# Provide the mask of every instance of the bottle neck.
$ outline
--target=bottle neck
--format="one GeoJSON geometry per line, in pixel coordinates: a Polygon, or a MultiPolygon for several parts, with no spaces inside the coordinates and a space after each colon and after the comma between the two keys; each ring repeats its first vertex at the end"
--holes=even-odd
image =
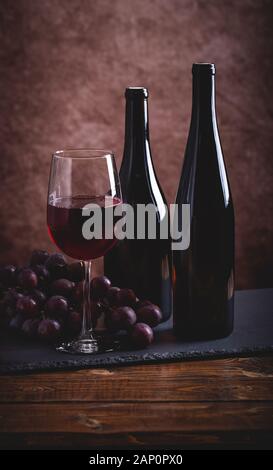
{"type": "Polygon", "coordinates": [[[192,123],[196,124],[197,121],[199,125],[198,127],[207,128],[216,123],[215,96],[215,77],[213,74],[195,73],[193,75],[192,104],[192,123]]]}
{"type": "Polygon", "coordinates": [[[146,159],[146,145],[149,140],[148,111],[148,102],[146,98],[142,97],[127,97],[126,102],[125,134],[124,158],[129,159],[136,165],[143,163],[143,159],[146,159]]]}

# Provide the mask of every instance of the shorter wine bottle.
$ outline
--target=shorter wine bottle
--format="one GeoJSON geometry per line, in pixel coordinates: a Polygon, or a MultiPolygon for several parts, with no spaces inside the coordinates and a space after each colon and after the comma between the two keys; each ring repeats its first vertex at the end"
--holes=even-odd
{"type": "MultiPolygon", "coordinates": [[[[186,251],[173,251],[174,271],[174,330],[177,336],[188,339],[207,339],[227,336],[233,330],[234,290],[234,213],[232,199],[221,147],[216,119],[215,100],[215,66],[211,64],[193,64],[193,98],[191,122],[182,173],[176,200],[179,215],[182,209],[182,204],[190,204],[190,245],[186,251]]],[[[181,232],[181,217],[177,216],[181,232]]]]}
{"type": "Polygon", "coordinates": [[[156,237],[150,240],[146,233],[144,239],[125,239],[117,243],[115,247],[107,253],[104,259],[105,274],[109,277],[114,285],[131,288],[141,300],[149,300],[161,308],[163,316],[163,321],[167,320],[171,314],[172,299],[171,280],[171,246],[169,238],[165,239],[160,238],[160,228],[169,217],[166,201],[155,172],[150,147],[148,113],[148,89],[140,87],[128,87],[125,92],[126,102],[125,133],[124,153],[120,171],[120,177],[123,201],[134,208],[135,217],[134,227],[137,232],[138,224],[136,215],[138,205],[151,205],[155,208],[157,215],[155,221],[156,237]]]}

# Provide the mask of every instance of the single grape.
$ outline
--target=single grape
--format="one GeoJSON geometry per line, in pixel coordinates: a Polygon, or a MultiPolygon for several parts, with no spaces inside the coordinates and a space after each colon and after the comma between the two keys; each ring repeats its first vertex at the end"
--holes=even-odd
{"type": "Polygon", "coordinates": [[[63,255],[59,253],[55,253],[55,254],[50,255],[45,264],[46,267],[49,271],[51,276],[55,279],[61,278],[65,278],[67,273],[67,264],[65,259],[63,255]]]}
{"type": "Polygon", "coordinates": [[[43,265],[48,260],[49,256],[50,256],[48,252],[43,250],[33,250],[32,255],[31,253],[30,264],[32,266],[39,265],[43,265]]]}
{"type": "Polygon", "coordinates": [[[41,288],[45,288],[47,287],[50,280],[50,274],[47,268],[43,265],[35,265],[34,267],[33,265],[33,270],[36,274],[38,279],[38,286],[41,288]]]}
{"type": "Polygon", "coordinates": [[[75,282],[79,282],[83,280],[84,278],[84,268],[82,263],[80,262],[75,262],[68,265],[67,266],[67,275],[68,279],[75,282]]]}
{"type": "Polygon", "coordinates": [[[27,290],[36,288],[38,284],[38,278],[36,274],[32,269],[28,268],[24,268],[19,272],[18,277],[18,283],[22,288],[27,290]]]}
{"type": "Polygon", "coordinates": [[[120,316],[120,312],[118,312],[118,310],[109,308],[105,313],[105,326],[107,330],[112,333],[118,332],[121,328],[120,327],[120,320],[121,320],[120,316]]]}
{"type": "Polygon", "coordinates": [[[118,305],[118,302],[117,295],[121,288],[115,287],[114,286],[109,288],[107,294],[107,298],[109,301],[110,305],[114,306],[118,305]]]}
{"type": "Polygon", "coordinates": [[[61,295],[66,297],[70,297],[75,286],[74,282],[71,281],[67,279],[63,279],[62,278],[55,280],[51,285],[51,286],[50,290],[52,294],[61,295]]]}
{"type": "Polygon", "coordinates": [[[7,265],[0,268],[0,281],[3,285],[7,287],[11,287],[15,285],[16,283],[16,276],[17,268],[13,265],[7,265]]]}
{"type": "Polygon", "coordinates": [[[136,315],[135,311],[131,308],[126,306],[122,307],[117,308],[115,311],[116,318],[119,319],[119,328],[123,330],[129,330],[136,322],[136,315]]]}
{"type": "Polygon", "coordinates": [[[21,330],[22,325],[25,320],[25,316],[20,313],[17,313],[10,321],[9,326],[13,331],[17,331],[21,330]]]}
{"type": "Polygon", "coordinates": [[[39,319],[33,319],[29,318],[24,321],[22,325],[22,329],[23,333],[27,335],[29,337],[33,338],[37,336],[37,332],[40,321],[39,319]]]}
{"type": "Polygon", "coordinates": [[[120,289],[118,293],[117,294],[117,299],[118,305],[123,306],[125,306],[134,307],[136,302],[136,296],[133,290],[131,289],[120,289]]]}
{"type": "Polygon", "coordinates": [[[94,278],[93,278],[91,282],[91,295],[93,299],[100,299],[106,296],[109,288],[111,287],[111,281],[105,276],[99,276],[94,278]]]}
{"type": "Polygon", "coordinates": [[[45,304],[46,300],[46,296],[44,292],[40,290],[36,289],[33,290],[29,292],[30,296],[34,299],[39,307],[41,307],[45,304]]]}
{"type": "Polygon", "coordinates": [[[162,320],[162,313],[159,307],[153,304],[149,304],[137,310],[137,320],[144,323],[148,324],[152,328],[158,325],[162,320]]]}
{"type": "Polygon", "coordinates": [[[63,317],[67,315],[68,309],[68,304],[67,299],[62,296],[56,295],[49,298],[46,303],[45,308],[46,313],[51,317],[63,317]]]}
{"type": "Polygon", "coordinates": [[[152,305],[152,302],[148,300],[142,300],[144,301],[138,300],[138,302],[137,302],[135,307],[136,309],[136,311],[148,305],[152,305]]]}
{"type": "Polygon", "coordinates": [[[82,316],[79,312],[75,311],[71,311],[69,314],[68,322],[67,323],[68,329],[70,333],[76,336],[77,335],[80,333],[82,325],[82,316]]]}
{"type": "Polygon", "coordinates": [[[10,306],[11,308],[15,308],[18,299],[23,297],[23,294],[22,294],[15,289],[13,288],[12,288],[5,292],[3,299],[3,301],[6,306],[10,306]]]}
{"type": "Polygon", "coordinates": [[[37,315],[38,311],[38,307],[37,303],[34,299],[29,296],[23,296],[17,300],[16,307],[16,311],[21,314],[26,316],[27,317],[33,317],[37,315]]]}
{"type": "Polygon", "coordinates": [[[130,336],[131,341],[132,341],[134,347],[141,349],[146,347],[152,343],[154,336],[153,331],[150,326],[144,323],[136,323],[133,327],[130,336]]]}
{"type": "Polygon", "coordinates": [[[61,324],[56,320],[47,318],[40,321],[37,332],[38,332],[38,336],[42,339],[47,341],[51,341],[56,339],[60,336],[61,328],[61,324]]]}

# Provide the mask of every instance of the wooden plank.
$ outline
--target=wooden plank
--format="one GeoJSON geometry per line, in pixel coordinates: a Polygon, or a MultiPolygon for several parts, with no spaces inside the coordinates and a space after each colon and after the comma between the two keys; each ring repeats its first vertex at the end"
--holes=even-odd
{"type": "Polygon", "coordinates": [[[173,363],[153,365],[144,365],[106,369],[89,369],[70,372],[41,373],[28,375],[0,376],[0,402],[27,402],[86,401],[109,402],[132,401],[136,402],[149,401],[210,401],[271,400],[273,396],[273,357],[263,357],[259,358],[233,358],[217,360],[173,363]]]}
{"type": "Polygon", "coordinates": [[[189,433],[184,431],[176,432],[145,433],[145,432],[117,434],[55,433],[14,433],[0,434],[0,449],[25,449],[66,450],[85,449],[89,450],[93,449],[97,451],[103,449],[150,449],[178,449],[183,451],[185,449],[200,449],[204,448],[221,449],[268,449],[273,448],[273,431],[255,431],[245,430],[244,432],[227,430],[225,431],[214,431],[189,433]]]}
{"type": "Polygon", "coordinates": [[[154,403],[117,403],[113,404],[103,403],[94,403],[38,404],[6,404],[0,405],[0,432],[7,433],[76,433],[95,435],[108,435],[138,433],[162,433],[197,432],[256,431],[273,431],[273,402],[209,403],[202,403],[194,402],[188,403],[172,402],[154,403]]]}

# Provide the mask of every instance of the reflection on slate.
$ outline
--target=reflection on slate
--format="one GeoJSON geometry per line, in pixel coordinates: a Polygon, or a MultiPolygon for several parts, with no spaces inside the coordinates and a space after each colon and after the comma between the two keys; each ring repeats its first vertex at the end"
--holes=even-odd
{"type": "Polygon", "coordinates": [[[1,342],[0,355],[0,373],[26,372],[63,369],[64,370],[84,368],[116,366],[145,363],[176,361],[248,355],[273,352],[273,289],[261,289],[263,290],[240,291],[235,294],[235,325],[233,334],[227,338],[205,342],[185,342],[177,341],[172,334],[171,323],[161,325],[157,330],[155,342],[148,349],[135,351],[124,351],[108,353],[87,357],[83,355],[67,355],[55,352],[52,346],[42,346],[37,343],[31,343],[24,340],[3,338],[1,342]]]}

